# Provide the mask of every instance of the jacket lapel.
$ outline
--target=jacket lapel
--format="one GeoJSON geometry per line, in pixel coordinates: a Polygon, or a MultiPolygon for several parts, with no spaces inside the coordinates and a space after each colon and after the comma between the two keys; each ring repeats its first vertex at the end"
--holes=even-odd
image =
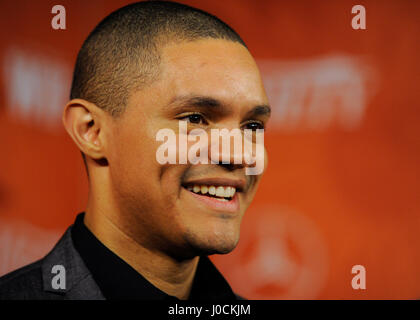
{"type": "Polygon", "coordinates": [[[71,227],[69,227],[62,237],[49,254],[43,259],[42,266],[43,287],[44,291],[56,293],[63,296],[63,299],[88,300],[105,300],[103,295],[73,244],[71,237],[71,227]],[[53,288],[54,277],[58,276],[58,271],[64,281],[64,285],[60,283],[62,288],[53,288]],[[59,266],[54,268],[54,266],[59,266]]]}

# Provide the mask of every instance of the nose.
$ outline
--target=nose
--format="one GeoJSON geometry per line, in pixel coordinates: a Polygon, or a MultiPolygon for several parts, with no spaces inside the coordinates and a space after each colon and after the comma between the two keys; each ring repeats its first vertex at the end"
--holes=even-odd
{"type": "Polygon", "coordinates": [[[245,161],[244,152],[248,152],[244,148],[244,136],[241,129],[233,127],[226,127],[222,128],[213,128],[210,130],[209,149],[208,156],[209,154],[209,163],[218,164],[231,170],[242,168],[249,165],[245,161]]]}

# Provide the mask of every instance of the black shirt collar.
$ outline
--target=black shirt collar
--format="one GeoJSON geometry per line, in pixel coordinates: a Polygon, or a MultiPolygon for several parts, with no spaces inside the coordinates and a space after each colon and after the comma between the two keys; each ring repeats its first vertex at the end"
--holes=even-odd
{"type": "MultiPolygon", "coordinates": [[[[99,241],[89,229],[85,225],[83,221],[84,217],[84,213],[80,213],[77,217],[72,229],[71,233],[74,245],[91,273],[106,299],[121,299],[160,300],[177,300],[177,298],[169,295],[157,288],[148,281],[138,272],[99,241]]],[[[199,261],[196,272],[189,300],[216,300],[221,301],[236,300],[236,297],[229,285],[207,256],[202,256],[199,261]]]]}

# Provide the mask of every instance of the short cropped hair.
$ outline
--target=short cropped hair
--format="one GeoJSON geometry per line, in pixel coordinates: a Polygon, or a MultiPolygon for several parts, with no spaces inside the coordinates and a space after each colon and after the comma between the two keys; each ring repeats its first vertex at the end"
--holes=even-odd
{"type": "Polygon", "coordinates": [[[70,99],[81,98],[93,103],[116,117],[123,113],[129,96],[131,92],[142,88],[159,76],[160,50],[165,44],[175,41],[192,41],[206,38],[223,39],[239,43],[246,47],[245,43],[234,30],[218,18],[201,10],[185,5],[173,2],[161,1],[147,1],[130,4],[113,12],[101,21],[90,34],[83,44],[78,54],[73,76],[70,99]]]}

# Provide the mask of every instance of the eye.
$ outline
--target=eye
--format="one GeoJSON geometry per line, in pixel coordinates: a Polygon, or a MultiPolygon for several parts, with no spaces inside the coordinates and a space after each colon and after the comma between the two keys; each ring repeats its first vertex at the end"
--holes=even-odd
{"type": "Polygon", "coordinates": [[[258,129],[264,129],[264,124],[260,122],[254,122],[256,121],[247,123],[244,125],[244,129],[250,129],[254,131],[256,131],[258,129]]]}
{"type": "Polygon", "coordinates": [[[206,122],[205,118],[200,114],[196,113],[192,114],[189,114],[178,119],[182,120],[186,120],[191,123],[194,124],[205,124],[206,122]]]}

